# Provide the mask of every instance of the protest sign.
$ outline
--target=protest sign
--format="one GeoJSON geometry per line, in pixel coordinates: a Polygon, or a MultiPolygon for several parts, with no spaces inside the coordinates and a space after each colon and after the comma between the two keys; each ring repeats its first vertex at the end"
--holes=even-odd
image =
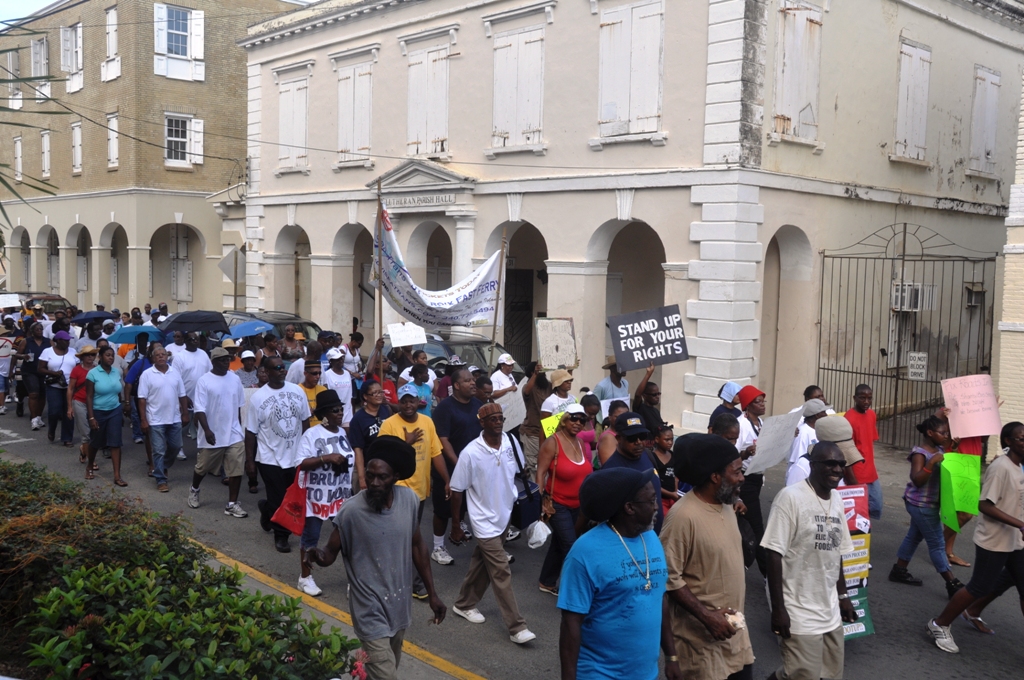
{"type": "Polygon", "coordinates": [[[748,460],[745,475],[761,473],[788,459],[796,434],[796,429],[803,415],[800,410],[793,412],[764,419],[760,433],[756,441],[756,454],[748,460]]]}
{"type": "Polygon", "coordinates": [[[658,365],[689,360],[679,306],[669,306],[609,317],[608,322],[617,365],[622,372],[647,367],[652,363],[658,365]]]}
{"type": "Polygon", "coordinates": [[[504,419],[503,431],[507,432],[519,426],[525,421],[526,413],[526,407],[522,392],[522,388],[529,381],[525,377],[518,383],[518,391],[508,392],[494,401],[502,406],[504,419]]]}
{"type": "Polygon", "coordinates": [[[837,491],[843,500],[845,516],[848,523],[849,532],[861,531],[866,532],[870,530],[869,507],[867,489],[865,485],[839,487],[837,491]]]}
{"type": "Polygon", "coordinates": [[[940,514],[945,525],[959,533],[960,527],[956,512],[965,512],[977,516],[981,485],[981,457],[968,454],[945,453],[939,466],[940,476],[940,514]]]}
{"type": "Polygon", "coordinates": [[[868,602],[868,587],[863,587],[849,589],[847,592],[858,618],[855,623],[843,623],[844,637],[847,640],[875,634],[873,620],[868,602]]]}
{"type": "Polygon", "coordinates": [[[12,307],[21,309],[22,305],[20,298],[17,294],[9,293],[0,294],[0,308],[10,308],[12,307]]]}
{"type": "Polygon", "coordinates": [[[981,374],[941,380],[941,384],[945,405],[949,410],[949,424],[952,437],[962,439],[969,437],[996,435],[1000,433],[1002,425],[999,413],[997,401],[990,375],[981,374]]]}
{"type": "Polygon", "coordinates": [[[540,421],[545,438],[553,436],[556,431],[562,416],[559,412],[558,414],[554,414],[540,421]]]}
{"type": "Polygon", "coordinates": [[[612,398],[614,399],[601,400],[601,416],[602,420],[605,418],[609,417],[610,408],[612,403],[615,401],[624,401],[627,405],[627,409],[629,406],[629,399],[616,399],[612,398]]]}
{"type": "Polygon", "coordinates": [[[541,366],[547,371],[558,369],[575,369],[578,365],[578,360],[573,321],[571,318],[537,318],[535,322],[535,331],[537,346],[538,360],[541,366]]]}
{"type": "Polygon", "coordinates": [[[427,340],[425,332],[423,328],[413,323],[395,323],[388,325],[389,338],[393,347],[408,347],[426,344],[427,340]]]}

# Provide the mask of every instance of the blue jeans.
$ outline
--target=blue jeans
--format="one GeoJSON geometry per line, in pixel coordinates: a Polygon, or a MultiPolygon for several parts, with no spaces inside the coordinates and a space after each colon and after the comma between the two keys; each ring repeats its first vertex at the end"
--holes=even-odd
{"type": "Polygon", "coordinates": [[[131,407],[131,421],[133,437],[134,440],[143,440],[143,435],[140,418],[137,406],[137,401],[134,397],[130,399],[131,407]]]}
{"type": "Polygon", "coordinates": [[[176,454],[182,445],[181,433],[182,427],[181,423],[160,425],[150,425],[149,432],[153,456],[154,476],[158,484],[166,484],[168,480],[166,474],[167,469],[174,463],[176,454]]]}
{"type": "Polygon", "coordinates": [[[920,507],[905,501],[905,506],[911,519],[911,525],[897,552],[897,557],[908,562],[912,559],[916,549],[922,540],[927,543],[931,560],[937,572],[943,574],[950,571],[950,566],[946,555],[940,511],[938,507],[920,507]]]}
{"type": "Polygon", "coordinates": [[[575,524],[579,514],[579,508],[570,508],[554,502],[556,513],[549,519],[549,526],[552,532],[551,542],[541,569],[539,580],[540,584],[552,588],[557,584],[565,558],[575,542],[576,538],[575,524]]]}
{"type": "Polygon", "coordinates": [[[46,386],[46,395],[48,422],[48,437],[54,438],[58,421],[61,426],[61,441],[65,443],[72,443],[74,434],[73,421],[67,417],[67,388],[46,386]]]}
{"type": "Polygon", "coordinates": [[[304,550],[309,550],[314,549],[318,546],[322,525],[324,520],[318,517],[311,517],[307,516],[305,519],[304,528],[300,540],[300,547],[304,550]]]}
{"type": "Polygon", "coordinates": [[[881,519],[883,503],[882,493],[880,480],[876,480],[867,484],[867,488],[869,508],[869,515],[871,520],[876,520],[881,519]]]}

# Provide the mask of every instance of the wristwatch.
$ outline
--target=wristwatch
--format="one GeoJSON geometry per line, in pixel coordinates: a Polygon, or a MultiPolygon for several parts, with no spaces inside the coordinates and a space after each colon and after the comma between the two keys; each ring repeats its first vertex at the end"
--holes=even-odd
{"type": "Polygon", "coordinates": [[[838,599],[841,600],[847,600],[849,599],[849,595],[847,593],[843,593],[838,595],[838,599]]]}

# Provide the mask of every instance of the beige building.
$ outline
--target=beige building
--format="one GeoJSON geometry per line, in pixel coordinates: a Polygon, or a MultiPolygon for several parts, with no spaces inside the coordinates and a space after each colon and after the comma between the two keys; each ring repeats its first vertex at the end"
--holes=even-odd
{"type": "Polygon", "coordinates": [[[861,380],[876,384],[876,403],[925,405],[946,373],[991,365],[995,251],[1001,249],[1021,93],[1019,72],[1024,43],[1020,2],[1003,0],[435,0],[410,2],[327,0],[250,27],[241,44],[248,53],[250,183],[244,207],[213,198],[248,244],[247,307],[295,311],[340,331],[356,321],[365,334],[376,335],[372,299],[363,285],[370,270],[376,185],[379,181],[410,270],[421,285],[438,289],[460,279],[500,246],[503,229],[510,238],[503,341],[521,362],[531,359],[533,317],[573,317],[582,359],[575,386],[595,385],[612,344],[605,326],[607,315],[676,303],[683,310],[691,360],[658,368],[665,419],[684,429],[704,429],[723,380],[754,382],[767,390],[770,411],[785,411],[801,401],[803,387],[819,379],[840,408],[861,380]],[[906,387],[911,361],[929,363],[923,382],[906,387]]]}
{"type": "Polygon", "coordinates": [[[0,33],[0,47],[20,49],[2,56],[6,72],[41,80],[7,86],[0,101],[21,113],[0,115],[0,120],[15,120],[41,129],[1,126],[0,157],[14,169],[24,203],[0,194],[15,229],[6,234],[7,289],[60,293],[84,309],[98,302],[123,309],[165,300],[172,309],[219,308],[231,286],[216,265],[237,232],[223,232],[221,219],[205,199],[210,193],[240,183],[245,169],[245,52],[234,43],[247,23],[294,8],[296,3],[277,0],[191,0],[177,5],[134,0],[63,0],[38,11],[30,20],[0,33]],[[54,196],[32,189],[28,182],[49,182],[54,196]]]}

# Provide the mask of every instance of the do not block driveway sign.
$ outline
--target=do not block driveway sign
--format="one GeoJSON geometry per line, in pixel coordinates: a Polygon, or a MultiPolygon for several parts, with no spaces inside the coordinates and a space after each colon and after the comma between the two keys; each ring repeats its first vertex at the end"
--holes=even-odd
{"type": "Polygon", "coordinates": [[[681,317],[678,304],[610,317],[608,321],[616,362],[621,370],[625,371],[645,368],[652,363],[658,365],[689,360],[681,317]]]}

